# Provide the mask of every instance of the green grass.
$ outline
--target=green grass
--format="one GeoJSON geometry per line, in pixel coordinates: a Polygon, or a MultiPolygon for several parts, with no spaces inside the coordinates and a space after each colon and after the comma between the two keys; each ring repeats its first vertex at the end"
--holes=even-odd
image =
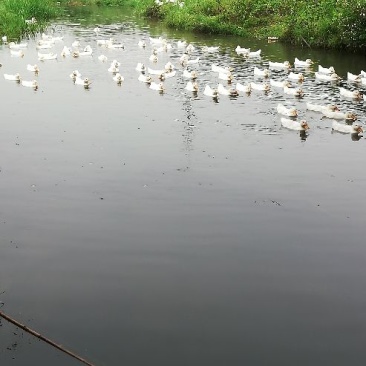
{"type": "Polygon", "coordinates": [[[170,3],[159,6],[152,0],[137,0],[137,7],[144,16],[158,18],[171,27],[187,30],[211,33],[233,34],[242,36],[250,35],[261,38],[269,36],[276,36],[288,42],[319,47],[346,48],[351,49],[366,49],[366,0],[256,0],[185,0],[183,8],[170,3]]]}
{"type": "Polygon", "coordinates": [[[60,8],[57,6],[56,1],[46,0],[0,0],[0,35],[7,35],[9,40],[12,39],[17,39],[24,34],[37,32],[45,26],[46,22],[60,14],[60,8]],[[31,19],[32,17],[36,18],[37,22],[36,24],[27,24],[26,20],[31,19]]]}

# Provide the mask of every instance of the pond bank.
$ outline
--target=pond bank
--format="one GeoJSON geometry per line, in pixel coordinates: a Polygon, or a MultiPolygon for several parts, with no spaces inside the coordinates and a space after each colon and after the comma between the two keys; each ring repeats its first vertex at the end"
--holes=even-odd
{"type": "Polygon", "coordinates": [[[296,1],[292,0],[207,0],[200,1],[194,0],[181,1],[177,0],[166,1],[142,0],[131,1],[113,0],[81,0],[77,2],[63,1],[64,4],[101,5],[111,6],[116,5],[131,5],[141,14],[149,18],[159,19],[166,25],[175,29],[212,34],[228,34],[246,37],[253,36],[260,38],[275,36],[286,42],[309,47],[316,47],[346,49],[357,51],[365,49],[366,37],[365,33],[366,23],[365,13],[366,5],[362,2],[340,1],[336,0],[312,2],[301,0],[296,1]]]}
{"type": "Polygon", "coordinates": [[[0,3],[0,32],[1,36],[6,36],[10,40],[15,40],[22,35],[30,33],[34,33],[42,29],[48,21],[60,14],[60,9],[56,2],[48,0],[21,0],[17,1],[7,0],[2,0],[0,3]]]}

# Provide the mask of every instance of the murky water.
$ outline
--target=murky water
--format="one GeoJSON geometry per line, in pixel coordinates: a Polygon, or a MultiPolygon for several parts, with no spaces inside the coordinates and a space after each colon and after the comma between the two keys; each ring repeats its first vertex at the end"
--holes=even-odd
{"type": "MultiPolygon", "coordinates": [[[[365,139],[352,140],[351,136],[332,132],[332,121],[306,109],[306,101],[338,104],[342,110],[355,110],[359,123],[365,124],[365,104],[341,98],[336,85],[316,82],[313,72],[318,66],[334,66],[340,76],[366,68],[365,57],[227,37],[211,37],[173,32],[114,11],[96,16],[85,12],[51,27],[65,39],[51,50],[58,53],[75,40],[94,48],[94,56],[38,62],[35,40],[30,40],[24,58],[11,57],[7,47],[0,48],[1,73],[19,73],[27,80],[34,78],[25,65],[39,63],[38,91],[0,79],[1,106],[0,163],[1,211],[0,300],[5,303],[2,310],[45,335],[77,352],[97,365],[365,365],[364,337],[366,333],[365,248],[365,139]],[[273,88],[268,94],[258,92],[233,98],[220,96],[218,104],[202,93],[205,84],[217,85],[217,74],[210,71],[211,64],[232,65],[236,82],[254,81],[253,66],[264,67],[271,61],[313,58],[315,66],[305,73],[304,98],[298,101],[273,88]],[[191,57],[200,57],[200,63],[190,66],[199,73],[199,95],[195,96],[183,89],[187,82],[177,61],[183,52],[175,46],[169,53],[159,53],[156,65],[148,61],[152,46],[138,48],[137,42],[150,36],[164,36],[172,43],[184,38],[196,47],[191,57]],[[170,61],[177,66],[177,76],[165,81],[166,91],[162,96],[137,80],[136,64],[140,61],[157,70],[170,61]],[[311,128],[305,140],[296,131],[282,129],[276,107],[279,102],[298,107],[300,117],[307,119],[311,128]],[[125,50],[108,50],[96,45],[95,22],[101,27],[99,38],[113,37],[125,44],[125,50]],[[245,60],[233,51],[238,44],[262,50],[261,59],[245,60]],[[68,74],[76,69],[93,81],[90,91],[74,84],[68,74]],[[107,70],[112,59],[120,61],[124,83],[118,87],[107,70]],[[221,46],[218,53],[204,54],[202,46],[221,46]],[[109,61],[103,64],[96,56],[104,53],[109,61]]],[[[0,365],[75,365],[80,364],[3,321],[0,328],[0,365]]],[[[286,79],[286,74],[280,71],[272,73],[274,79],[286,79]]],[[[342,80],[340,84],[350,89],[357,88],[342,80]]]]}

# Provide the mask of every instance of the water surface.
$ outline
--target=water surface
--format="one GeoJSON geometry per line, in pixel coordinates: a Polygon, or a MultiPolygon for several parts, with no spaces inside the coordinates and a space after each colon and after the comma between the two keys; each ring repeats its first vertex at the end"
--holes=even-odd
{"type": "MultiPolygon", "coordinates": [[[[105,17],[85,12],[54,24],[49,31],[64,36],[64,42],[54,45],[57,53],[76,39],[95,50],[93,57],[40,62],[39,89],[34,91],[3,79],[0,83],[2,99],[0,144],[1,204],[0,290],[5,312],[99,365],[328,365],[365,365],[364,341],[366,329],[365,256],[364,234],[365,202],[364,137],[354,142],[350,136],[332,132],[331,121],[306,110],[305,102],[336,103],[344,110],[354,110],[363,125],[365,105],[340,98],[337,86],[315,81],[313,72],[318,66],[334,66],[341,77],[365,69],[364,56],[292,47],[256,40],[178,33],[115,11],[105,17]],[[217,74],[210,72],[211,63],[233,66],[236,82],[253,81],[253,66],[266,67],[269,61],[292,60],[312,58],[316,65],[306,73],[304,100],[293,99],[274,89],[268,94],[257,92],[231,99],[221,95],[218,104],[202,94],[203,86],[217,84],[217,74]],[[196,97],[183,89],[187,82],[178,63],[182,50],[175,48],[159,55],[158,64],[148,63],[151,46],[141,50],[136,43],[149,37],[165,36],[172,44],[183,38],[197,47],[191,58],[200,57],[200,63],[191,67],[199,72],[200,91],[196,97]],[[162,96],[138,82],[137,61],[159,70],[170,60],[177,66],[177,76],[165,82],[166,91],[162,96]],[[282,128],[275,108],[279,102],[295,106],[311,126],[308,138],[302,139],[297,132],[282,128]],[[107,50],[96,46],[95,24],[101,28],[100,38],[112,37],[125,44],[125,50],[107,50]],[[245,60],[233,51],[238,44],[263,51],[261,59],[245,60]],[[74,85],[68,75],[76,69],[94,81],[90,90],[74,85]],[[124,83],[117,87],[107,69],[111,59],[120,61],[124,83]],[[203,45],[220,46],[219,53],[204,54],[203,45]],[[105,64],[96,57],[102,53],[109,58],[105,64]]],[[[0,365],[78,365],[75,361],[2,321],[0,329],[0,365]]],[[[24,66],[37,62],[36,40],[30,39],[24,58],[12,58],[6,46],[0,48],[1,73],[21,73],[26,80],[34,77],[24,66]]],[[[285,72],[273,73],[276,79],[286,78],[285,72]]],[[[357,87],[342,81],[339,85],[352,89],[357,87]]]]}

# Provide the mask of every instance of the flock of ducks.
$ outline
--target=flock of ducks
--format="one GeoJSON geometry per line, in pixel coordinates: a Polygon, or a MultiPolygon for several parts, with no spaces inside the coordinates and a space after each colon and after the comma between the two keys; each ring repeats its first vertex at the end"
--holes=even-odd
{"type": "MultiPolygon", "coordinates": [[[[217,84],[213,86],[207,83],[202,90],[204,95],[212,98],[217,102],[220,96],[238,97],[243,94],[249,94],[257,91],[267,93],[272,89],[301,101],[304,96],[302,85],[305,79],[304,71],[310,70],[315,65],[311,59],[301,60],[295,58],[292,66],[289,61],[277,62],[268,61],[268,68],[253,67],[253,80],[245,84],[238,82],[234,83],[235,77],[230,66],[211,65],[211,72],[217,76],[217,84]],[[284,71],[282,80],[271,76],[278,75],[279,71],[284,71]]],[[[148,85],[150,89],[163,93],[166,89],[164,82],[179,75],[186,80],[185,90],[197,95],[201,89],[199,82],[200,76],[194,65],[200,65],[202,54],[194,58],[192,54],[196,51],[197,46],[182,40],[171,42],[162,37],[139,40],[137,46],[143,49],[152,49],[147,60],[141,60],[137,64],[135,69],[138,73],[137,80],[148,85]],[[168,54],[173,49],[180,54],[179,58],[166,63],[162,69],[153,66],[158,62],[161,53],[168,54]]],[[[38,60],[42,62],[70,57],[77,58],[94,56],[94,51],[91,45],[81,46],[80,42],[76,40],[69,47],[65,45],[59,55],[52,51],[56,43],[63,42],[63,37],[56,37],[43,33],[36,43],[38,60]]],[[[319,105],[306,102],[306,108],[311,111],[321,113],[323,118],[333,119],[332,128],[342,133],[361,134],[363,130],[361,125],[354,123],[357,119],[356,114],[350,111],[340,111],[336,105],[319,105]]],[[[281,121],[282,126],[288,129],[305,132],[310,128],[306,120],[297,120],[299,114],[296,108],[279,103],[276,109],[281,121]]],[[[323,83],[338,83],[341,79],[336,73],[334,67],[324,67],[318,64],[318,69],[314,73],[315,79],[323,83]]],[[[113,38],[100,38],[101,29],[97,26],[94,30],[96,37],[96,45],[99,50],[107,49],[118,50],[126,49],[124,44],[116,42],[113,38]]],[[[22,86],[37,90],[39,86],[36,78],[29,80],[24,80],[19,73],[11,74],[4,73],[5,80],[21,83],[22,86]]],[[[11,57],[24,57],[28,44],[24,43],[7,42],[6,35],[1,40],[8,46],[11,57]]],[[[120,70],[121,63],[115,59],[109,63],[107,70],[112,76],[112,80],[118,85],[122,85],[125,79],[120,70]]],[[[248,60],[261,58],[261,50],[254,50],[238,46],[234,49],[236,53],[248,60]]],[[[89,78],[82,76],[78,70],[74,70],[69,74],[75,85],[81,85],[88,90],[93,82],[89,78]]],[[[339,87],[339,95],[350,100],[366,100],[366,95],[362,95],[360,91],[339,87]]],[[[358,74],[347,73],[347,81],[355,85],[366,85],[366,72],[362,71],[358,74]]],[[[204,55],[219,52],[219,47],[204,46],[200,48],[204,55]]],[[[40,71],[38,64],[27,64],[26,69],[36,77],[40,71]]],[[[108,57],[102,53],[96,58],[102,63],[108,63],[108,57]]]]}

